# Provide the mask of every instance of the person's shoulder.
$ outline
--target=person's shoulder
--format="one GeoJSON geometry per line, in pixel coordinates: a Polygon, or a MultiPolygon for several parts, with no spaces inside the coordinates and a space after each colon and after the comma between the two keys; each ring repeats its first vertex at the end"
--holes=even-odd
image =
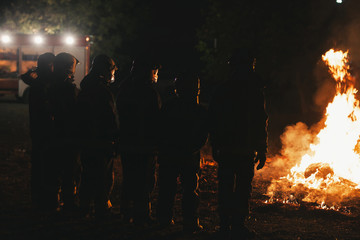
{"type": "Polygon", "coordinates": [[[30,86],[34,85],[35,83],[36,85],[37,79],[38,77],[36,73],[32,70],[30,70],[25,73],[21,75],[20,76],[21,80],[23,80],[23,82],[30,86]],[[32,75],[35,73],[36,75],[32,75]]]}
{"type": "Polygon", "coordinates": [[[125,80],[120,84],[119,85],[117,89],[116,94],[118,97],[122,97],[124,96],[131,95],[138,90],[137,89],[137,88],[133,81],[132,82],[131,78],[129,78],[125,80]]]}
{"type": "Polygon", "coordinates": [[[80,89],[82,90],[86,90],[87,86],[88,87],[90,80],[91,82],[91,78],[90,74],[86,75],[80,82],[80,89]]]}

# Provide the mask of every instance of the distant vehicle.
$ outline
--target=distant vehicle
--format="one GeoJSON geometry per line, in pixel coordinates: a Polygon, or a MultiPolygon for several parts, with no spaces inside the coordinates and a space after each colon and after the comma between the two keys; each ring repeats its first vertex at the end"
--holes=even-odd
{"type": "Polygon", "coordinates": [[[75,78],[75,84],[79,87],[80,82],[89,71],[90,63],[90,50],[91,40],[90,36],[50,35],[16,34],[0,34],[0,96],[7,94],[13,94],[20,100],[26,103],[28,100],[29,86],[20,79],[20,75],[37,66],[37,62],[38,56],[46,52],[53,52],[55,55],[61,52],[67,52],[75,56],[80,62],[76,69],[75,78]]]}

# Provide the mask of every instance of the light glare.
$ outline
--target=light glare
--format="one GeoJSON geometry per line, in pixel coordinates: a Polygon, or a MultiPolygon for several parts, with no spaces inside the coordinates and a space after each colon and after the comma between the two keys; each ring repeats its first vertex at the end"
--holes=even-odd
{"type": "Polygon", "coordinates": [[[65,39],[66,44],[72,45],[72,43],[73,45],[75,41],[73,37],[71,36],[67,36],[65,39]]]}
{"type": "Polygon", "coordinates": [[[43,42],[43,38],[40,36],[35,36],[34,38],[34,42],[37,44],[42,44],[43,42]]]}
{"type": "Polygon", "coordinates": [[[342,3],[342,0],[336,0],[337,3],[342,3]]]}
{"type": "Polygon", "coordinates": [[[5,43],[9,43],[11,40],[10,36],[6,35],[3,35],[1,38],[2,42],[5,43]]]}

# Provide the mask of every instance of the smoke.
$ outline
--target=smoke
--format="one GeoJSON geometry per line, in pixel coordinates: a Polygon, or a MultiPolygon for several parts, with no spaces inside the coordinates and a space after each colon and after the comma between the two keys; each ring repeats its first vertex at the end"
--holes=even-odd
{"type": "Polygon", "coordinates": [[[299,122],[294,125],[287,126],[284,131],[282,135],[280,136],[282,147],[279,154],[272,157],[268,159],[268,166],[265,171],[258,174],[262,179],[269,180],[276,179],[280,177],[285,176],[289,173],[291,168],[300,162],[302,157],[303,156],[311,151],[309,146],[313,143],[316,143],[316,136],[322,126],[322,122],[315,125],[309,128],[304,122],[299,122]]]}
{"type": "MultiPolygon", "coordinates": [[[[270,197],[270,200],[277,200],[294,203],[299,203],[303,201],[317,203],[321,205],[333,206],[350,205],[360,201],[360,190],[356,188],[353,182],[339,177],[336,179],[331,179],[332,175],[320,174],[316,174],[327,170],[332,172],[332,168],[328,169],[322,165],[315,166],[311,166],[305,171],[312,171],[316,173],[310,176],[324,183],[317,188],[310,188],[301,183],[293,181],[294,177],[290,174],[290,169],[297,165],[305,155],[312,155],[311,144],[317,144],[317,135],[324,126],[325,116],[320,121],[310,127],[304,123],[300,122],[286,127],[280,138],[282,147],[278,154],[268,159],[268,163],[264,171],[258,172],[256,177],[264,180],[270,182],[266,195],[270,197]]],[[[350,69],[350,73],[354,79],[360,79],[360,15],[357,13],[360,8],[360,1],[349,1],[348,5],[344,4],[342,19],[337,19],[331,24],[332,32],[329,36],[328,42],[323,46],[324,50],[331,48],[344,51],[349,50],[350,69]]],[[[313,103],[311,110],[315,112],[324,114],[327,106],[332,100],[336,93],[336,83],[329,73],[328,69],[319,56],[319,59],[314,69],[315,91],[312,99],[313,103]]],[[[360,90],[360,83],[355,81],[354,87],[360,90]]],[[[308,180],[308,175],[302,177],[308,180]]]]}
{"type": "MultiPolygon", "coordinates": [[[[347,1],[338,13],[337,17],[333,19],[334,23],[330,27],[331,31],[328,42],[328,46],[343,50],[349,50],[349,57],[351,70],[350,71],[351,75],[356,79],[359,79],[360,73],[360,17],[359,13],[360,5],[360,1],[347,1]]],[[[355,88],[360,90],[360,83],[355,81],[355,88]]]]}
{"type": "Polygon", "coordinates": [[[332,175],[327,177],[327,171],[332,173],[332,169],[327,169],[326,165],[311,166],[307,169],[310,173],[315,173],[312,177],[324,180],[327,184],[321,188],[317,189],[310,189],[302,184],[292,182],[286,176],[290,176],[290,169],[300,163],[304,155],[311,155],[312,151],[310,145],[318,143],[317,135],[324,126],[325,117],[320,122],[310,127],[302,122],[287,126],[280,138],[282,144],[282,148],[278,154],[268,160],[268,165],[265,170],[257,174],[256,178],[260,178],[264,181],[270,181],[266,195],[270,197],[270,201],[280,201],[288,203],[313,202],[323,206],[332,206],[336,208],[340,208],[342,204],[356,201],[360,199],[360,191],[354,187],[357,185],[345,179],[338,181],[331,180],[332,175]],[[325,192],[323,188],[327,188],[325,192]],[[310,169],[312,166],[315,169],[310,169]],[[321,173],[326,172],[325,175],[321,173]]]}
{"type": "Polygon", "coordinates": [[[336,82],[331,76],[328,71],[328,69],[325,64],[325,63],[320,60],[319,61],[314,70],[314,76],[316,83],[316,91],[313,97],[313,101],[315,109],[318,112],[324,112],[329,102],[332,100],[336,93],[336,82]]]}

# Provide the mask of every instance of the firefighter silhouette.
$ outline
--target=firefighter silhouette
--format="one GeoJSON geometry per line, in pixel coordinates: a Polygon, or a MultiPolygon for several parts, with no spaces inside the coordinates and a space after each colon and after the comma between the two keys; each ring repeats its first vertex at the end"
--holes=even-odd
{"type": "Polygon", "coordinates": [[[36,69],[31,69],[20,77],[21,79],[30,86],[29,99],[29,120],[30,134],[32,143],[31,162],[31,196],[33,207],[40,210],[54,210],[57,206],[56,198],[52,199],[47,185],[52,173],[50,167],[52,163],[52,157],[49,151],[49,146],[48,142],[52,132],[52,116],[48,96],[48,91],[53,71],[53,64],[55,55],[51,53],[44,53],[39,56],[36,69]]]}
{"type": "Polygon", "coordinates": [[[78,60],[71,54],[63,52],[55,56],[54,63],[54,75],[49,90],[49,101],[51,105],[53,124],[53,132],[51,140],[53,157],[54,160],[52,168],[54,179],[48,183],[52,186],[53,195],[57,196],[60,188],[60,200],[63,205],[61,209],[64,212],[72,212],[77,209],[76,198],[76,192],[79,179],[79,155],[76,138],[77,138],[76,120],[77,112],[76,106],[77,102],[77,97],[79,90],[74,83],[74,76],[78,60]]]}
{"type": "Polygon", "coordinates": [[[180,76],[175,79],[174,83],[176,94],[174,98],[169,100],[162,106],[161,111],[159,150],[159,199],[157,207],[157,217],[160,224],[165,226],[172,223],[174,198],[177,190],[177,178],[180,177],[181,185],[183,190],[182,199],[182,203],[183,231],[192,233],[203,229],[199,222],[197,211],[199,201],[198,190],[198,175],[200,163],[200,149],[205,143],[208,137],[207,118],[207,113],[206,108],[197,103],[200,84],[199,78],[194,74],[187,73],[180,76]]]}
{"type": "Polygon", "coordinates": [[[150,195],[154,187],[155,175],[155,159],[157,144],[157,133],[160,104],[160,97],[153,85],[157,80],[157,73],[160,66],[155,64],[149,55],[144,54],[134,59],[132,67],[130,77],[120,85],[117,97],[117,105],[119,116],[120,129],[119,130],[119,151],[122,164],[123,174],[121,210],[125,221],[132,221],[137,225],[145,225],[152,222],[151,215],[151,204],[150,195]]]}
{"type": "Polygon", "coordinates": [[[116,110],[115,98],[110,88],[110,84],[117,68],[113,60],[108,56],[101,54],[94,58],[90,72],[80,83],[81,91],[78,96],[79,116],[79,133],[82,145],[81,150],[81,162],[82,166],[81,183],[79,187],[80,207],[84,214],[90,213],[92,200],[94,203],[95,215],[97,218],[106,217],[111,214],[111,205],[110,196],[113,185],[113,170],[114,158],[116,155],[117,132],[119,127],[117,109],[116,110]]]}
{"type": "Polygon", "coordinates": [[[249,213],[249,200],[251,193],[251,184],[254,174],[254,163],[260,161],[256,169],[261,169],[264,165],[266,160],[267,146],[267,115],[265,111],[263,89],[260,78],[254,73],[254,58],[247,49],[240,49],[235,51],[229,61],[230,71],[230,77],[213,95],[209,105],[210,127],[210,138],[214,159],[218,162],[219,200],[220,233],[229,234],[246,238],[254,234],[245,227],[245,220],[249,213]]]}

